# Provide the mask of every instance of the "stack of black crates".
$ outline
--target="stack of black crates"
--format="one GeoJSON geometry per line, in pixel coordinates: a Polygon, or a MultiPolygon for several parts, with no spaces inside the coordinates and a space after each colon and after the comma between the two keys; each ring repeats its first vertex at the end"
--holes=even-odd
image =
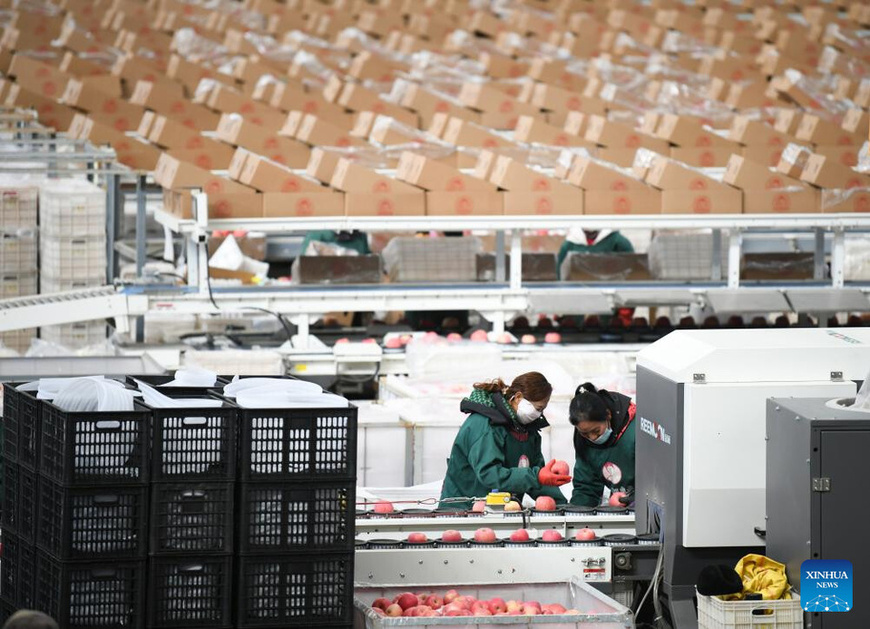
{"type": "Polygon", "coordinates": [[[357,412],[355,407],[332,409],[243,409],[220,395],[221,389],[160,387],[167,378],[142,378],[171,397],[188,399],[184,408],[152,408],[137,402],[135,411],[120,413],[68,413],[10,385],[4,386],[4,471],[0,573],[0,622],[16,608],[40,609],[54,616],[64,628],[147,629],[282,627],[352,627],[352,614],[357,412]],[[188,400],[199,398],[210,401],[200,406],[188,400]]]}

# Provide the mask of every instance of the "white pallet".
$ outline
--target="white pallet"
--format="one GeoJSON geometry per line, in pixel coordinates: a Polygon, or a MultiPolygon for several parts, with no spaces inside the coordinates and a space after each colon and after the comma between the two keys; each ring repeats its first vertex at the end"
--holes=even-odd
{"type": "Polygon", "coordinates": [[[697,595],[698,605],[698,629],[804,629],[803,612],[801,608],[800,597],[796,592],[792,592],[792,600],[763,601],[724,601],[714,596],[697,595]]]}
{"type": "Polygon", "coordinates": [[[25,228],[35,228],[37,224],[38,190],[36,187],[13,187],[1,186],[0,191],[0,225],[3,231],[25,228]]]}
{"type": "MultiPolygon", "coordinates": [[[[650,244],[648,255],[650,273],[656,280],[708,280],[712,277],[713,254],[713,236],[711,230],[685,230],[687,231],[663,232],[655,233],[650,244]]],[[[727,269],[727,242],[723,242],[721,253],[721,269],[727,269]]]]}
{"type": "Polygon", "coordinates": [[[44,235],[40,238],[40,272],[55,279],[66,280],[82,280],[99,276],[105,273],[106,267],[106,237],[57,238],[44,235]]]}
{"type": "Polygon", "coordinates": [[[39,210],[40,224],[43,234],[56,237],[106,236],[106,194],[104,190],[88,182],[79,180],[61,180],[43,184],[40,190],[39,210]]]}
{"type": "Polygon", "coordinates": [[[37,273],[27,273],[25,274],[16,274],[0,275],[0,299],[5,299],[28,296],[37,294],[37,273]]]}
{"type": "Polygon", "coordinates": [[[36,335],[36,328],[17,330],[5,332],[0,332],[0,346],[14,351],[22,355],[26,353],[30,346],[33,339],[36,335]]]}
{"type": "Polygon", "coordinates": [[[481,241],[475,237],[430,238],[397,237],[392,239],[382,253],[385,268],[393,281],[408,282],[420,281],[424,282],[439,281],[477,281],[476,255],[482,251],[481,241]]]}
{"type": "Polygon", "coordinates": [[[105,342],[107,335],[107,326],[103,323],[84,322],[52,326],[45,326],[40,329],[40,336],[43,340],[63,346],[69,349],[77,349],[105,342]]]}
{"type": "Polygon", "coordinates": [[[21,229],[14,233],[4,232],[0,234],[0,275],[13,274],[32,273],[37,271],[37,238],[35,229],[21,229]]]}

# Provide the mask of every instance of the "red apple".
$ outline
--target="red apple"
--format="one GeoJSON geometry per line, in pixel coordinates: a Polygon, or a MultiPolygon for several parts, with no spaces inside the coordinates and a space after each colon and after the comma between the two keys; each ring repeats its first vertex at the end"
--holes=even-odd
{"type": "Polygon", "coordinates": [[[561,343],[561,337],[560,333],[556,332],[548,332],[545,336],[545,343],[561,343]]]}
{"type": "Polygon", "coordinates": [[[407,542],[412,543],[424,543],[429,541],[427,537],[424,533],[419,532],[415,532],[409,534],[407,538],[407,542]]]}
{"type": "Polygon", "coordinates": [[[556,603],[552,604],[543,606],[543,610],[544,614],[562,614],[566,612],[566,608],[560,604],[556,603]]]}
{"type": "Polygon", "coordinates": [[[521,505],[516,501],[510,501],[504,506],[504,511],[509,512],[515,512],[521,510],[521,505]]]}
{"type": "Polygon", "coordinates": [[[388,501],[377,501],[374,506],[374,513],[381,514],[386,514],[394,512],[394,508],[392,503],[388,501]]]}
{"type": "Polygon", "coordinates": [[[536,339],[534,335],[530,334],[523,334],[520,340],[522,344],[534,344],[536,343],[536,339]]]}
{"type": "Polygon", "coordinates": [[[577,540],[588,541],[596,539],[596,534],[592,529],[586,528],[578,530],[575,534],[575,539],[577,540]]]}
{"type": "Polygon", "coordinates": [[[535,509],[541,511],[556,511],[556,504],[555,499],[549,496],[543,495],[537,498],[535,502],[535,509]]]}
{"type": "Polygon", "coordinates": [[[410,334],[404,334],[399,337],[401,345],[404,346],[411,342],[413,338],[410,334]]]}
{"type": "Polygon", "coordinates": [[[367,338],[362,340],[362,343],[367,344],[375,344],[377,341],[375,339],[371,338],[367,338]]]}
{"type": "Polygon", "coordinates": [[[443,605],[443,600],[439,595],[433,594],[428,596],[425,600],[425,604],[429,607],[434,610],[440,609],[443,605]]]}
{"type": "Polygon", "coordinates": [[[445,542],[461,542],[463,538],[460,532],[456,530],[447,530],[442,533],[441,540],[445,542]]]}
{"type": "Polygon", "coordinates": [[[341,344],[345,344],[350,342],[351,341],[347,338],[340,338],[335,341],[335,345],[341,344]]]}
{"type": "Polygon", "coordinates": [[[564,614],[571,615],[578,615],[582,612],[576,609],[568,609],[564,612],[564,614]]]}
{"type": "Polygon", "coordinates": [[[376,613],[379,616],[386,616],[386,614],[385,610],[378,608],[372,608],[372,611],[376,613]]]}
{"type": "Polygon", "coordinates": [[[507,332],[503,332],[497,337],[497,342],[501,344],[510,344],[515,342],[511,334],[507,332]]]}
{"type": "Polygon", "coordinates": [[[485,501],[474,501],[471,511],[475,513],[483,513],[485,510],[485,501]]]}
{"type": "Polygon", "coordinates": [[[505,601],[501,598],[496,597],[492,599],[488,602],[490,610],[493,614],[497,614],[506,611],[506,605],[505,601]]]}
{"type": "Polygon", "coordinates": [[[478,617],[491,616],[493,615],[491,611],[489,609],[485,608],[479,608],[473,612],[473,616],[478,617]]]}
{"type": "Polygon", "coordinates": [[[514,542],[524,542],[529,541],[530,538],[527,529],[520,529],[511,533],[510,540],[514,542]]]}
{"type": "Polygon", "coordinates": [[[470,341],[480,342],[484,342],[488,341],[488,335],[486,331],[478,329],[474,331],[470,336],[470,341]]]}
{"type": "Polygon", "coordinates": [[[540,607],[530,606],[527,602],[523,606],[524,615],[541,615],[542,611],[540,607]]]}
{"type": "Polygon", "coordinates": [[[392,604],[390,600],[385,598],[378,598],[373,602],[372,607],[382,609],[380,610],[385,610],[392,604]]]}
{"type": "Polygon", "coordinates": [[[455,589],[451,589],[446,592],[443,598],[443,602],[448,605],[452,603],[456,598],[460,596],[459,593],[455,589]]]}
{"type": "Polygon", "coordinates": [[[492,528],[480,528],[475,531],[474,538],[476,542],[491,543],[496,541],[496,537],[495,533],[492,528]]]}
{"type": "Polygon", "coordinates": [[[510,600],[505,603],[505,608],[508,613],[519,610],[520,612],[522,609],[522,603],[515,600],[510,600]]]}
{"type": "Polygon", "coordinates": [[[488,603],[485,601],[475,601],[471,606],[471,611],[476,612],[479,610],[486,610],[487,614],[491,614],[488,603]]]}
{"type": "Polygon", "coordinates": [[[447,335],[447,340],[451,342],[457,342],[462,340],[462,336],[456,332],[452,332],[447,335]]]}
{"type": "Polygon", "coordinates": [[[550,529],[543,532],[542,536],[542,540],[546,542],[552,542],[561,541],[564,539],[562,534],[558,530],[550,529]]]}
{"type": "Polygon", "coordinates": [[[393,602],[385,611],[386,615],[392,617],[397,617],[402,616],[403,610],[401,606],[393,602]]]}
{"type": "Polygon", "coordinates": [[[403,345],[400,337],[391,337],[384,342],[384,347],[390,349],[402,349],[403,345]]]}
{"type": "Polygon", "coordinates": [[[512,611],[508,611],[506,615],[514,616],[518,616],[525,615],[524,611],[522,607],[519,607],[521,608],[512,611]]]}
{"type": "Polygon", "coordinates": [[[551,468],[553,473],[568,476],[570,473],[570,469],[567,462],[561,460],[557,460],[551,468]]]}
{"type": "Polygon", "coordinates": [[[624,505],[618,500],[622,497],[628,495],[624,492],[615,492],[610,496],[609,503],[610,506],[619,507],[624,507],[624,505]]]}
{"type": "Polygon", "coordinates": [[[401,607],[403,611],[416,606],[420,603],[416,595],[409,592],[400,594],[397,598],[396,603],[401,607]]]}

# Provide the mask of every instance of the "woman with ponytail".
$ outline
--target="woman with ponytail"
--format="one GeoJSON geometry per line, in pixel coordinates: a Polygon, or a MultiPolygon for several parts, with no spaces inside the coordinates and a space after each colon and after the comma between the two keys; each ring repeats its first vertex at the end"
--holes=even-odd
{"type": "MultiPolygon", "coordinates": [[[[469,414],[454,440],[440,499],[483,497],[493,490],[509,492],[520,497],[525,493],[534,498],[543,495],[552,496],[558,504],[567,502],[558,486],[569,483],[572,477],[554,473],[551,469],[556,460],[545,463],[541,449],[540,430],[549,425],[543,415],[553,388],[543,375],[537,372],[530,372],[519,376],[508,386],[500,379],[475,384],[471,394],[460,403],[460,411],[469,414]]],[[[458,508],[470,508],[472,502],[451,502],[448,506],[458,508]]]]}
{"type": "Polygon", "coordinates": [[[571,504],[583,506],[597,506],[601,503],[604,486],[608,487],[612,493],[619,491],[628,494],[620,501],[627,505],[632,503],[635,480],[635,403],[627,396],[619,393],[602,390],[587,382],[577,388],[569,408],[569,421],[575,428],[574,438],[575,460],[573,490],[571,504]]]}

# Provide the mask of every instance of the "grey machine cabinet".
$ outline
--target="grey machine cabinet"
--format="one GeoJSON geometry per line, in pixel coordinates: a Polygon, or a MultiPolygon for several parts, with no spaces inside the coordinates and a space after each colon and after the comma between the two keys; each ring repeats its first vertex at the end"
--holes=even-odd
{"type": "Polygon", "coordinates": [[[808,626],[814,629],[868,629],[870,624],[870,546],[866,542],[867,524],[870,514],[867,498],[867,483],[870,476],[870,413],[850,410],[835,402],[814,398],[770,398],[767,405],[766,475],[767,555],[786,564],[790,583],[799,591],[801,563],[808,559],[850,560],[853,565],[853,583],[854,609],[845,613],[809,613],[804,616],[808,626]]]}

